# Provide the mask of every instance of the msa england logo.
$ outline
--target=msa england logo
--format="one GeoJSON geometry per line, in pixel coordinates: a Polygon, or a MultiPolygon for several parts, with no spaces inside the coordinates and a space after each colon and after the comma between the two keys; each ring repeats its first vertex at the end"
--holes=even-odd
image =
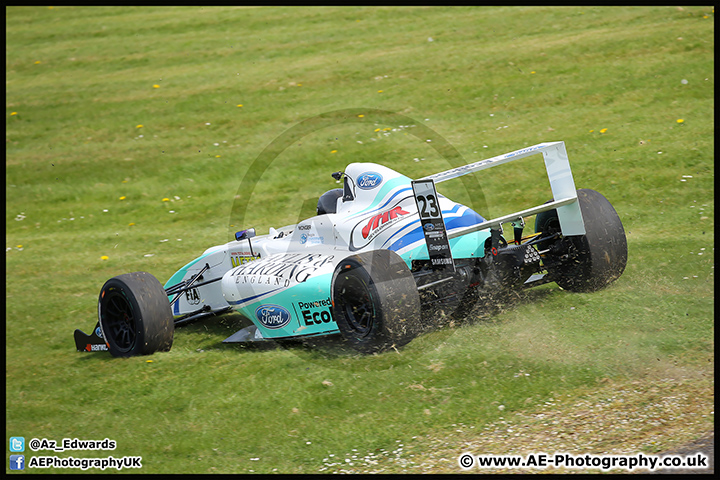
{"type": "Polygon", "coordinates": [[[382,175],[378,173],[374,172],[366,172],[357,177],[357,185],[360,189],[367,190],[373,189],[378,186],[379,186],[383,179],[382,175]]]}

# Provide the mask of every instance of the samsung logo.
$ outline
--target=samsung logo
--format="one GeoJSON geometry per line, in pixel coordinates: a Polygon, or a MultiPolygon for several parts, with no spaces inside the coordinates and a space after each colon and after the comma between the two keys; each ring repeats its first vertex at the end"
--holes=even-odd
{"type": "Polygon", "coordinates": [[[369,190],[374,188],[378,186],[382,182],[383,178],[379,173],[373,172],[365,172],[358,177],[357,182],[357,186],[361,189],[365,190],[369,190]]]}
{"type": "Polygon", "coordinates": [[[284,327],[289,324],[291,317],[290,312],[283,307],[276,305],[262,305],[256,309],[255,314],[260,324],[269,329],[278,329],[284,327]]]}

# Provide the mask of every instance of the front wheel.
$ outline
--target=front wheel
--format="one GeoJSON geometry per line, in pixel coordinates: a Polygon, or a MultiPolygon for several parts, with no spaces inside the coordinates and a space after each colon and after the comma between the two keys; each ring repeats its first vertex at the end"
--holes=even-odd
{"type": "MultiPolygon", "coordinates": [[[[569,291],[584,292],[599,290],[618,278],[623,272],[627,263],[628,253],[626,235],[619,216],[608,200],[599,192],[588,189],[578,189],[577,195],[586,231],[586,235],[568,236],[552,244],[548,242],[540,242],[537,247],[541,250],[547,248],[551,251],[543,255],[548,271],[559,286],[569,291]]],[[[557,211],[551,210],[536,215],[536,231],[546,236],[561,232],[557,211]]]]}
{"type": "Polygon", "coordinates": [[[154,276],[145,272],[134,272],[113,277],[104,284],[99,295],[98,310],[100,327],[111,354],[116,357],[125,357],[151,354],[157,351],[168,351],[172,346],[174,327],[172,311],[164,288],[154,276]]]}
{"type": "Polygon", "coordinates": [[[407,344],[420,332],[420,302],[416,284],[410,270],[400,256],[390,250],[378,250],[350,256],[342,260],[336,267],[332,281],[333,314],[341,334],[353,348],[363,353],[376,353],[407,344]]]}

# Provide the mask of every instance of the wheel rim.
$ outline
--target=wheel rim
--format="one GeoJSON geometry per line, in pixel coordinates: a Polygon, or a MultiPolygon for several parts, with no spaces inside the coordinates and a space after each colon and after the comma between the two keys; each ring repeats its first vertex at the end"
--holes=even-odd
{"type": "Polygon", "coordinates": [[[112,342],[117,349],[122,352],[127,352],[131,350],[134,345],[137,334],[135,318],[132,306],[124,294],[116,290],[106,291],[104,301],[103,318],[104,330],[107,340],[112,342]]]}
{"type": "Polygon", "coordinates": [[[354,333],[361,337],[368,335],[374,326],[375,312],[371,294],[367,285],[360,279],[352,275],[346,277],[339,291],[339,300],[348,325],[354,333]]]}

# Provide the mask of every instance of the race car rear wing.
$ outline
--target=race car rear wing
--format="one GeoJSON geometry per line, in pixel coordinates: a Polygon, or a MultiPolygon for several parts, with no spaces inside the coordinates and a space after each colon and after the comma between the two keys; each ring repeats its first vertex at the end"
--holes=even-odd
{"type": "Polygon", "coordinates": [[[523,223],[523,217],[534,215],[543,211],[557,209],[558,217],[563,235],[584,235],[586,232],[577,197],[577,192],[570,167],[564,142],[560,141],[540,144],[462,166],[425,177],[419,180],[431,180],[438,183],[536,154],[542,153],[554,200],[548,203],[517,212],[512,213],[463,229],[459,229],[447,235],[450,239],[477,231],[488,229],[500,229],[502,224],[517,221],[523,223]]]}

